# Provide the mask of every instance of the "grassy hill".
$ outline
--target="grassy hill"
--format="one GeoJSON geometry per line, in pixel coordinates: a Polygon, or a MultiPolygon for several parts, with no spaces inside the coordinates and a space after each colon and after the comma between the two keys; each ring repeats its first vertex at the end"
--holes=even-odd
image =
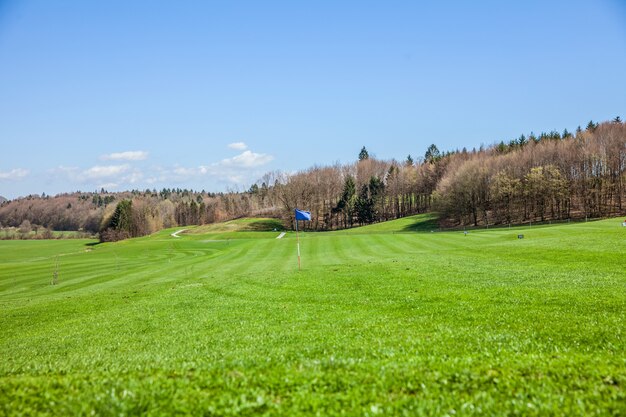
{"type": "Polygon", "coordinates": [[[303,270],[298,272],[293,232],[278,240],[279,228],[261,219],[243,219],[225,224],[192,228],[173,238],[174,228],[151,236],[116,243],[98,244],[92,241],[0,241],[0,414],[80,415],[179,414],[208,415],[378,415],[618,415],[626,413],[626,315],[625,230],[618,220],[523,229],[430,233],[434,225],[430,216],[417,216],[347,231],[300,234],[303,270]],[[58,262],[58,285],[49,285],[58,262]]]}

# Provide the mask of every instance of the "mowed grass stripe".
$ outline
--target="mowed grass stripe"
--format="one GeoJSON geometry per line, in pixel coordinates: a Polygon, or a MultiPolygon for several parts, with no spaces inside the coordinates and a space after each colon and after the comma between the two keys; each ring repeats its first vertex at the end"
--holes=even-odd
{"type": "Polygon", "coordinates": [[[402,256],[405,256],[413,251],[416,244],[415,240],[420,238],[411,236],[411,237],[399,235],[391,237],[382,234],[380,235],[372,235],[371,238],[375,245],[381,253],[381,255],[397,259],[402,256]]]}
{"type": "Polygon", "coordinates": [[[319,264],[322,265],[345,264],[352,264],[361,261],[363,258],[362,254],[358,253],[353,246],[351,237],[343,235],[338,235],[335,237],[329,238],[325,236],[323,237],[319,237],[321,243],[319,251],[321,258],[319,258],[319,264]]]}

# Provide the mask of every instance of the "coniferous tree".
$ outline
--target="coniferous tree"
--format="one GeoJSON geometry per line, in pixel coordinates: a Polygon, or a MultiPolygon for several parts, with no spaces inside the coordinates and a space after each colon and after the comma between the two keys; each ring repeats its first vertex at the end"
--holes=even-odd
{"type": "Polygon", "coordinates": [[[100,233],[100,241],[114,241],[126,239],[133,236],[134,227],[133,223],[132,202],[131,200],[121,200],[118,204],[106,226],[100,233]]]}
{"type": "Polygon", "coordinates": [[[132,228],[132,200],[122,200],[117,206],[109,223],[109,227],[115,230],[124,231],[131,233],[132,228]]]}
{"type": "Polygon", "coordinates": [[[341,196],[336,206],[333,210],[335,212],[341,212],[344,216],[344,227],[352,227],[354,209],[356,197],[356,185],[353,176],[348,176],[345,181],[343,191],[341,196]]]}
{"type": "Polygon", "coordinates": [[[572,136],[572,134],[566,129],[568,128],[565,128],[562,135],[563,139],[566,139],[572,136]]]}
{"type": "Polygon", "coordinates": [[[369,159],[369,154],[365,146],[363,146],[358,156],[359,161],[361,161],[369,159]]]}
{"type": "Polygon", "coordinates": [[[586,130],[590,132],[594,132],[595,130],[598,126],[598,124],[593,122],[591,119],[587,125],[586,130]]]}
{"type": "Polygon", "coordinates": [[[425,153],[424,160],[429,163],[433,163],[440,159],[441,155],[439,150],[435,144],[431,144],[427,149],[425,153]]]}

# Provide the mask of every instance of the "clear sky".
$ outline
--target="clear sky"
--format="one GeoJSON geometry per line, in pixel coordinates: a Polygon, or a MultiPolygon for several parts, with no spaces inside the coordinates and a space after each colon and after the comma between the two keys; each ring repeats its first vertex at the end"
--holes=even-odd
{"type": "Polygon", "coordinates": [[[570,1],[210,1],[0,1],[0,195],[10,198],[31,194],[83,191],[176,187],[212,191],[247,188],[269,170],[294,171],[312,166],[354,161],[362,145],[378,158],[403,160],[409,154],[419,158],[431,142],[443,150],[492,144],[524,133],[559,130],[626,115],[626,0],[570,1]]]}

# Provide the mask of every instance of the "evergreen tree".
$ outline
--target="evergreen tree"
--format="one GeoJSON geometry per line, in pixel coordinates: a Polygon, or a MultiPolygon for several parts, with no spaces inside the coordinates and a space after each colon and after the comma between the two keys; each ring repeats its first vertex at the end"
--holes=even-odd
{"type": "Polygon", "coordinates": [[[119,231],[124,231],[130,233],[132,230],[132,200],[123,200],[117,205],[109,223],[108,227],[114,230],[119,231]]]}
{"type": "Polygon", "coordinates": [[[363,161],[364,160],[369,159],[369,154],[365,146],[363,146],[358,156],[359,161],[363,161]]]}
{"type": "Polygon", "coordinates": [[[414,162],[414,161],[411,155],[409,154],[407,157],[406,161],[406,165],[408,166],[412,166],[414,162]]]}
{"type": "Polygon", "coordinates": [[[566,129],[568,128],[565,128],[562,135],[563,139],[566,139],[572,136],[572,134],[566,129]]]}
{"type": "Polygon", "coordinates": [[[622,122],[621,118],[619,117],[621,116],[617,116],[611,121],[616,124],[621,124],[622,122]]]}
{"type": "Polygon", "coordinates": [[[427,149],[425,155],[424,160],[429,163],[433,163],[440,159],[441,155],[439,150],[435,144],[431,144],[427,149]]]}
{"type": "Polygon", "coordinates": [[[135,236],[135,226],[133,222],[132,200],[123,200],[117,205],[113,214],[107,224],[100,233],[100,241],[114,241],[126,239],[135,236]]]}
{"type": "Polygon", "coordinates": [[[371,176],[369,183],[362,186],[358,197],[355,202],[355,210],[359,224],[366,224],[371,223],[378,218],[378,213],[377,206],[384,196],[384,182],[375,176],[371,176]]]}
{"type": "Polygon", "coordinates": [[[353,216],[356,197],[356,185],[354,180],[352,176],[348,176],[345,181],[343,191],[341,197],[338,202],[336,207],[331,211],[336,212],[340,212],[344,214],[344,220],[345,226],[352,226],[353,216]]]}
{"type": "Polygon", "coordinates": [[[373,216],[373,205],[370,197],[368,191],[368,185],[363,185],[360,190],[359,195],[355,202],[355,209],[357,220],[360,224],[365,224],[370,223],[373,216]]]}
{"type": "Polygon", "coordinates": [[[196,201],[192,200],[189,205],[189,218],[190,224],[199,224],[198,215],[199,214],[198,205],[196,201]]]}
{"type": "Polygon", "coordinates": [[[598,126],[598,124],[593,122],[594,121],[590,120],[586,128],[586,130],[590,132],[594,132],[595,130],[598,126]]]}
{"type": "Polygon", "coordinates": [[[555,130],[552,130],[548,135],[549,139],[554,140],[560,140],[561,138],[561,136],[559,132],[555,130]]]}

